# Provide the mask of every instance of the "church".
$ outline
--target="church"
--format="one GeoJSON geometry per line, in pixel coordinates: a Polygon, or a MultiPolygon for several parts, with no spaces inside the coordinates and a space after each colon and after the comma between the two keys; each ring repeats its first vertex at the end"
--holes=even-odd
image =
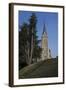
{"type": "Polygon", "coordinates": [[[43,31],[41,39],[41,46],[42,50],[41,54],[41,58],[37,60],[37,62],[43,60],[51,59],[52,58],[51,54],[51,50],[49,49],[48,40],[48,36],[46,28],[46,25],[44,23],[43,30],[43,31]]]}
{"type": "Polygon", "coordinates": [[[42,36],[41,41],[41,45],[42,51],[41,56],[41,60],[51,59],[52,58],[51,55],[51,51],[48,46],[48,36],[46,28],[46,25],[44,23],[42,36]]]}

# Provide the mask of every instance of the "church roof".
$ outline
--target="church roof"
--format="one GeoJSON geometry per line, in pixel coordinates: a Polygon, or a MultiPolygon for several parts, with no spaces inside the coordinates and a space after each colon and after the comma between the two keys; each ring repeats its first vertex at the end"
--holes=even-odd
{"type": "Polygon", "coordinates": [[[47,33],[46,29],[46,25],[44,23],[43,30],[43,35],[45,31],[46,34],[47,33]]]}

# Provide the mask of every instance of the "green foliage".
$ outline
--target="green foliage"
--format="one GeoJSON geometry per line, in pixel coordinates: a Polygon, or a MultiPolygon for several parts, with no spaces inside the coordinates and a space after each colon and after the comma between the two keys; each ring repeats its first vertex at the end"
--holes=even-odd
{"type": "Polygon", "coordinates": [[[39,45],[39,42],[37,34],[36,26],[37,22],[37,18],[35,14],[36,13],[32,13],[32,14],[29,20],[29,24],[25,23],[24,22],[20,29],[19,34],[19,68],[21,69],[24,63],[25,65],[30,64],[33,62],[33,59],[36,60],[38,59],[36,58],[40,58],[41,54],[41,49],[39,45]]]}
{"type": "Polygon", "coordinates": [[[26,47],[28,35],[27,36],[27,32],[28,26],[25,22],[21,28],[21,31],[19,31],[19,68],[21,69],[23,66],[23,64],[26,65],[26,58],[27,60],[26,51],[26,47]]]}
{"type": "MultiPolygon", "coordinates": [[[[30,23],[29,24],[30,29],[29,27],[30,31],[30,34],[32,33],[33,35],[33,50],[32,57],[36,63],[38,57],[39,59],[41,55],[41,49],[39,45],[39,42],[37,34],[36,26],[37,22],[37,18],[35,14],[36,13],[32,13],[32,15],[29,20],[30,23]],[[32,27],[33,29],[33,34],[31,31],[32,31],[32,27]]],[[[30,39],[31,39],[31,35],[30,35],[30,39]]]]}
{"type": "Polygon", "coordinates": [[[32,27],[35,28],[36,26],[37,21],[37,17],[36,17],[35,13],[32,13],[32,14],[29,20],[30,26],[31,29],[32,27]]]}

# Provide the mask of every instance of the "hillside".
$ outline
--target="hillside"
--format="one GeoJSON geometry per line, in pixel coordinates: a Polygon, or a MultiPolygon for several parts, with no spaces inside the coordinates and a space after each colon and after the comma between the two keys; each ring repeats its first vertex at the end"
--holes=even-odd
{"type": "Polygon", "coordinates": [[[58,59],[56,58],[52,59],[50,59],[43,61],[38,62],[25,67],[19,71],[19,76],[20,80],[22,78],[34,78],[47,77],[57,77],[58,75],[58,59]]]}

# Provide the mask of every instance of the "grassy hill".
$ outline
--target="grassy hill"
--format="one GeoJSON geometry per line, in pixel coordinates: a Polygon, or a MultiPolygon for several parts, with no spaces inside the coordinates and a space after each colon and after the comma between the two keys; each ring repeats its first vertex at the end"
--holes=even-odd
{"type": "Polygon", "coordinates": [[[35,78],[48,77],[57,77],[58,75],[58,59],[56,58],[52,59],[50,59],[43,61],[38,62],[25,67],[19,71],[19,77],[20,79],[25,78],[35,78]]]}

